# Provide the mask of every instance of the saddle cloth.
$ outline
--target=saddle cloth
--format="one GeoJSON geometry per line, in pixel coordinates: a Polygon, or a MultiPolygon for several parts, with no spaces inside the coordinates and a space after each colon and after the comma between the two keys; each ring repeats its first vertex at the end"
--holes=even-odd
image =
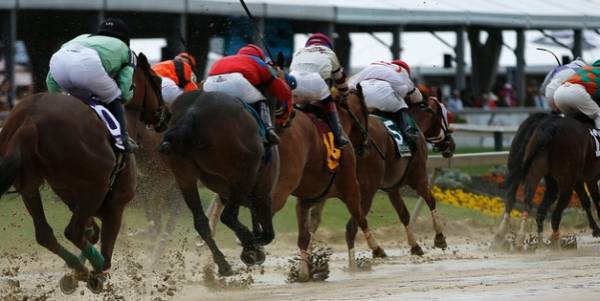
{"type": "Polygon", "coordinates": [[[84,103],[88,105],[96,114],[100,120],[104,123],[111,137],[111,142],[115,148],[121,151],[125,150],[121,134],[120,124],[119,123],[110,111],[98,102],[92,99],[81,99],[84,103]]]}
{"type": "Polygon", "coordinates": [[[385,126],[390,137],[395,141],[396,150],[397,154],[401,157],[411,157],[412,155],[410,147],[402,135],[398,125],[392,120],[376,115],[371,115],[378,118],[379,118],[385,126]]]}
{"type": "Polygon", "coordinates": [[[328,169],[332,172],[336,171],[340,164],[340,160],[342,152],[339,148],[335,147],[334,141],[334,137],[333,133],[327,124],[315,114],[311,112],[305,112],[311,119],[315,125],[319,134],[322,138],[322,140],[326,149],[326,164],[328,169]]]}

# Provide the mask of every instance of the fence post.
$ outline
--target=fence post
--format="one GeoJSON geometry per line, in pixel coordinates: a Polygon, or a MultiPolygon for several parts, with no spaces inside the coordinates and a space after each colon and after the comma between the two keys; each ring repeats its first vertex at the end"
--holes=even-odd
{"type": "Polygon", "coordinates": [[[494,134],[494,147],[495,151],[501,151],[503,147],[503,133],[500,131],[495,131],[494,134]]]}

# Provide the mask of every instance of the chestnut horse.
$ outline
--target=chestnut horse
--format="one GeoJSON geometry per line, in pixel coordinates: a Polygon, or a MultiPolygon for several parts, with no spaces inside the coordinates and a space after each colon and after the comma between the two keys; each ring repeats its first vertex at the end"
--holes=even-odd
{"type": "MultiPolygon", "coordinates": [[[[372,146],[364,156],[358,157],[357,172],[361,190],[362,204],[362,210],[367,214],[371,207],[374,196],[379,189],[386,191],[391,202],[405,228],[412,255],[423,255],[422,249],[416,241],[410,225],[410,214],[400,194],[400,187],[407,185],[416,191],[425,201],[431,212],[435,234],[434,241],[434,247],[445,249],[447,245],[438,213],[436,209],[436,202],[431,192],[426,168],[427,156],[427,142],[434,144],[435,149],[441,151],[444,157],[448,158],[452,156],[455,148],[455,144],[448,127],[446,112],[441,102],[436,97],[430,97],[421,103],[409,105],[409,113],[420,129],[422,134],[416,142],[416,150],[411,157],[400,157],[397,153],[394,139],[389,135],[387,129],[379,117],[371,116],[369,120],[369,133],[371,138],[372,146]]],[[[355,221],[351,219],[347,223],[346,238],[349,249],[353,249],[357,228],[355,221]]],[[[314,207],[311,213],[312,232],[316,231],[319,224],[323,204],[314,207]]]]}
{"type": "Polygon", "coordinates": [[[265,254],[261,247],[271,242],[274,237],[271,210],[271,192],[277,177],[279,162],[277,147],[265,148],[258,124],[241,100],[223,93],[194,91],[184,94],[175,100],[172,106],[174,117],[169,129],[164,135],[159,149],[173,173],[187,205],[192,213],[196,230],[211,250],[220,275],[232,275],[231,267],[213,240],[207,218],[201,205],[197,183],[198,179],[209,189],[219,195],[224,202],[225,207],[220,220],[234,231],[243,246],[241,258],[245,264],[261,264],[265,258],[265,254]],[[250,208],[254,226],[252,232],[238,220],[240,205],[250,208]]]}
{"type": "MultiPolygon", "coordinates": [[[[12,111],[0,135],[0,149],[1,163],[0,192],[5,193],[12,184],[21,197],[33,219],[36,239],[38,243],[62,258],[74,273],[61,278],[61,288],[66,293],[73,293],[79,280],[86,281],[93,292],[102,291],[104,275],[110,268],[114,245],[120,228],[124,207],[133,197],[135,185],[135,162],[132,156],[115,154],[105,125],[91,109],[80,100],[68,95],[39,93],[22,100],[12,111]],[[65,237],[81,250],[82,260],[58,243],[45,216],[39,189],[44,182],[67,204],[73,213],[65,232],[65,237]],[[92,244],[97,242],[97,233],[86,233],[86,226],[96,226],[93,217],[98,217],[103,222],[100,233],[101,253],[92,244]],[[89,260],[93,268],[92,274],[85,265],[85,259],[89,260]],[[119,168],[118,160],[121,156],[123,164],[119,168]]],[[[161,97],[160,80],[152,71],[145,56],[140,53],[134,75],[134,97],[126,106],[131,135],[135,135],[135,118],[154,125],[158,131],[164,129],[170,115],[161,97]]]]}

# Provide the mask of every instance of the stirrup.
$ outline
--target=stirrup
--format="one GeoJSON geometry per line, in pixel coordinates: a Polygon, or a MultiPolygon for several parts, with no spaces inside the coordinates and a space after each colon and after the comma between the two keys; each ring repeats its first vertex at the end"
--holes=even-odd
{"type": "Polygon", "coordinates": [[[340,135],[338,139],[334,139],[334,144],[336,148],[341,149],[345,147],[345,146],[349,144],[349,141],[342,135],[340,135]]]}
{"type": "Polygon", "coordinates": [[[278,145],[280,142],[280,138],[277,134],[273,128],[268,128],[266,132],[267,132],[266,134],[267,146],[278,145]]]}
{"type": "Polygon", "coordinates": [[[125,152],[128,153],[133,153],[135,152],[139,149],[139,145],[130,137],[128,137],[127,140],[127,145],[125,145],[125,152]]]}

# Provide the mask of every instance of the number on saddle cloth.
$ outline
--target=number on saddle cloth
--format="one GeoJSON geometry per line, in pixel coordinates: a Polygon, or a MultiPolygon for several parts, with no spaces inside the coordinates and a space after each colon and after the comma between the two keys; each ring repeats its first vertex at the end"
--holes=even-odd
{"type": "Polygon", "coordinates": [[[114,147],[121,151],[125,150],[121,133],[120,125],[119,123],[110,111],[98,102],[92,99],[80,99],[87,105],[95,112],[99,119],[103,122],[107,129],[111,137],[111,140],[114,147]]]}
{"type": "MultiPolygon", "coordinates": [[[[407,141],[403,136],[398,125],[392,120],[382,116],[376,115],[372,115],[380,119],[385,126],[389,135],[395,142],[397,154],[403,157],[408,157],[412,156],[412,153],[410,147],[407,142],[407,141]]],[[[409,117],[409,122],[414,128],[415,124],[413,119],[409,117]]]]}

